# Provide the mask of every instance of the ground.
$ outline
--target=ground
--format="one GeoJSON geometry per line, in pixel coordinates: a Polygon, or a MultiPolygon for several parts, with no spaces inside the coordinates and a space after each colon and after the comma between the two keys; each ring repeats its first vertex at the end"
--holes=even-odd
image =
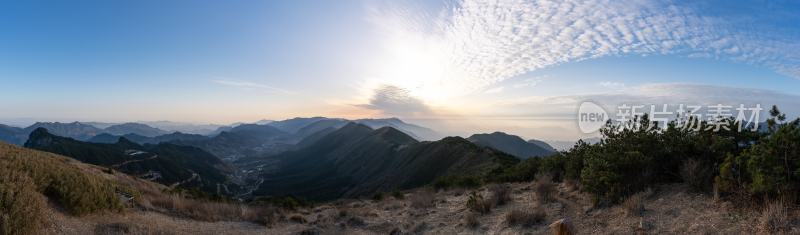
{"type": "MultiPolygon", "coordinates": [[[[765,233],[759,229],[759,213],[754,210],[735,209],[730,202],[715,200],[710,195],[690,192],[686,186],[680,184],[664,185],[656,188],[643,198],[644,211],[641,216],[628,214],[624,205],[593,209],[589,196],[562,184],[557,187],[554,199],[547,203],[536,201],[533,183],[506,184],[511,190],[511,202],[496,207],[486,214],[477,216],[478,226],[470,227],[465,222],[468,215],[473,213],[465,206],[470,194],[474,190],[487,196],[491,193],[485,188],[473,190],[463,189],[441,191],[433,194],[435,205],[428,207],[414,207],[412,201],[424,192],[417,190],[404,192],[404,199],[398,199],[387,195],[381,200],[341,200],[295,211],[284,212],[269,226],[246,222],[203,222],[180,218],[159,213],[131,209],[124,213],[107,213],[78,218],[66,215],[57,210],[53,211],[47,233],[60,234],[124,233],[135,234],[552,234],[548,224],[561,219],[569,219],[577,234],[751,234],[765,233]],[[543,221],[527,227],[509,225],[506,221],[506,215],[513,209],[531,209],[538,206],[544,209],[546,217],[543,221]]],[[[800,234],[799,222],[794,219],[790,234],[800,234]]],[[[792,219],[797,217],[796,210],[790,210],[792,219]]]]}

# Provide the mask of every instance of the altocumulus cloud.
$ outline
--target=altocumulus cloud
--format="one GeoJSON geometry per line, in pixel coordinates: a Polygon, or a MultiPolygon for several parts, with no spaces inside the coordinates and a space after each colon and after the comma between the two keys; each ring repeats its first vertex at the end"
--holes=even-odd
{"type": "Polygon", "coordinates": [[[437,78],[435,83],[470,91],[484,90],[497,82],[535,70],[564,63],[615,55],[643,55],[662,54],[692,57],[707,57],[751,64],[766,67],[795,78],[800,78],[800,42],[790,34],[782,35],[774,32],[756,31],[758,27],[747,27],[727,23],[725,19],[712,16],[705,16],[688,5],[670,1],[640,0],[627,1],[609,0],[462,0],[441,14],[412,14],[406,9],[395,8],[377,12],[379,26],[406,28],[404,34],[414,33],[432,43],[446,61],[444,66],[448,71],[442,74],[458,76],[437,78]],[[427,16],[431,21],[420,21],[427,16]]]}
{"type": "Polygon", "coordinates": [[[431,109],[421,100],[410,95],[408,90],[399,87],[388,85],[384,85],[374,90],[375,91],[367,104],[358,105],[358,106],[370,109],[379,110],[386,114],[395,115],[404,115],[425,114],[431,112],[431,109]]]}

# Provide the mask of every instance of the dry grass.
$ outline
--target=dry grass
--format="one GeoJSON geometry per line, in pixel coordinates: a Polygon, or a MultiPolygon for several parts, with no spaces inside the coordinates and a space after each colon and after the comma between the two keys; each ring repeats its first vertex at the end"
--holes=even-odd
{"type": "Polygon", "coordinates": [[[144,198],[140,203],[151,205],[152,209],[174,213],[194,219],[204,221],[249,221],[270,224],[276,213],[280,213],[279,209],[273,207],[259,206],[251,206],[235,203],[217,202],[192,199],[186,198],[179,194],[163,194],[159,195],[151,195],[144,198]]]}
{"type": "Polygon", "coordinates": [[[549,175],[538,175],[534,183],[534,195],[536,200],[543,204],[554,200],[554,194],[556,191],[556,186],[552,181],[552,177],[549,175]]]}
{"type": "Polygon", "coordinates": [[[784,201],[780,200],[779,201],[775,201],[768,204],[761,213],[761,215],[759,218],[759,229],[765,234],[780,234],[785,233],[790,230],[791,221],[789,216],[788,207],[784,201]]]}
{"type": "MultiPolygon", "coordinates": [[[[121,188],[109,180],[85,172],[71,164],[71,160],[62,156],[18,147],[0,143],[0,168],[3,172],[14,171],[28,176],[36,190],[59,202],[66,210],[75,215],[84,215],[103,210],[119,210],[123,208],[115,191],[121,188]]],[[[18,184],[11,181],[7,183],[18,184]]]]}
{"type": "Polygon", "coordinates": [[[488,190],[490,194],[492,201],[493,205],[503,205],[511,201],[511,191],[509,186],[497,184],[493,184],[488,187],[488,190]]]}
{"type": "Polygon", "coordinates": [[[553,235],[571,235],[575,234],[575,229],[569,219],[561,219],[553,223],[548,226],[551,230],[553,235]]]}
{"type": "Polygon", "coordinates": [[[465,215],[464,220],[464,225],[468,227],[469,228],[476,228],[480,226],[479,215],[475,213],[469,213],[465,215]]]}
{"type": "Polygon", "coordinates": [[[510,226],[515,226],[530,227],[543,222],[546,218],[546,213],[541,207],[537,207],[532,209],[515,209],[507,213],[505,217],[505,222],[510,226]]]}
{"type": "Polygon", "coordinates": [[[466,203],[466,207],[471,210],[478,213],[483,214],[490,214],[491,210],[495,205],[494,199],[490,198],[484,198],[481,194],[476,192],[472,192],[468,199],[466,203]]]}
{"type": "Polygon", "coordinates": [[[622,204],[622,208],[624,209],[625,215],[630,216],[642,216],[645,210],[644,203],[645,197],[646,197],[645,193],[640,192],[633,195],[624,200],[622,204]]]}
{"type": "Polygon", "coordinates": [[[105,224],[98,224],[94,230],[95,234],[112,235],[165,235],[174,234],[174,233],[150,227],[146,224],[120,223],[107,223],[105,224]]]}
{"type": "Polygon", "coordinates": [[[35,233],[42,223],[45,217],[43,209],[46,204],[44,197],[35,190],[33,180],[25,174],[19,172],[14,170],[0,168],[0,234],[6,235],[17,234],[31,234],[35,233]]]}
{"type": "Polygon", "coordinates": [[[435,194],[432,190],[428,189],[424,189],[418,191],[410,196],[411,207],[416,208],[430,208],[435,206],[435,194]]]}

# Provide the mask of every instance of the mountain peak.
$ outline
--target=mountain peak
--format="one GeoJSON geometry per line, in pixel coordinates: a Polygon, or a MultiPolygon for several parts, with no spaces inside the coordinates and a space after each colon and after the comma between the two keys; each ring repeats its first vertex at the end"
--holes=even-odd
{"type": "Polygon", "coordinates": [[[475,134],[466,139],[482,147],[490,147],[510,154],[522,159],[533,157],[547,156],[555,152],[553,148],[537,142],[528,142],[518,136],[497,131],[490,134],[475,134]]]}
{"type": "Polygon", "coordinates": [[[51,135],[47,129],[43,127],[37,127],[36,129],[31,132],[30,137],[31,138],[44,136],[51,135]]]}
{"type": "Polygon", "coordinates": [[[379,137],[382,139],[392,142],[400,144],[407,144],[419,142],[417,140],[405,133],[395,128],[386,126],[388,127],[383,127],[378,129],[373,132],[375,136],[379,137]]]}

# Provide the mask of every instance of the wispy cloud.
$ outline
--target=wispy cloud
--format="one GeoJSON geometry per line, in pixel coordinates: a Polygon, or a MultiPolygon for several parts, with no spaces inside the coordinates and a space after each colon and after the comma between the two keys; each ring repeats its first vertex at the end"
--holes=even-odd
{"type": "Polygon", "coordinates": [[[462,0],[442,14],[427,14],[415,15],[407,9],[390,9],[376,13],[378,25],[392,27],[391,31],[400,38],[424,39],[428,44],[419,48],[442,58],[442,67],[448,71],[438,72],[441,76],[427,78],[425,83],[458,90],[479,91],[507,79],[532,71],[560,64],[615,55],[648,55],[659,54],[692,57],[707,57],[745,63],[769,68],[800,80],[800,42],[790,34],[782,35],[776,32],[758,31],[757,27],[750,27],[729,23],[725,19],[704,15],[687,5],[669,1],[565,0],[561,1],[541,0],[504,0],[498,1],[462,0]],[[427,17],[430,21],[419,20],[427,17]]]}
{"type": "Polygon", "coordinates": [[[504,89],[504,87],[500,86],[502,87],[497,87],[489,89],[485,91],[484,92],[484,93],[489,94],[494,94],[502,92],[504,89]]]}
{"type": "Polygon", "coordinates": [[[247,90],[256,90],[265,91],[271,93],[293,94],[293,92],[283,89],[263,84],[253,82],[223,79],[219,79],[215,80],[212,80],[212,82],[218,84],[226,86],[235,87],[247,90]]]}
{"type": "Polygon", "coordinates": [[[582,101],[592,101],[605,107],[609,110],[613,110],[620,105],[669,105],[673,107],[681,104],[706,106],[719,104],[735,106],[742,104],[752,108],[755,104],[760,104],[762,108],[767,109],[773,105],[776,105],[791,116],[800,116],[800,96],[769,90],[749,88],[740,88],[710,85],[671,83],[658,83],[627,87],[611,91],[598,91],[598,93],[577,95],[553,96],[535,96],[506,100],[491,105],[496,108],[498,115],[518,115],[527,116],[546,115],[561,116],[573,118],[577,107],[582,101]]]}

